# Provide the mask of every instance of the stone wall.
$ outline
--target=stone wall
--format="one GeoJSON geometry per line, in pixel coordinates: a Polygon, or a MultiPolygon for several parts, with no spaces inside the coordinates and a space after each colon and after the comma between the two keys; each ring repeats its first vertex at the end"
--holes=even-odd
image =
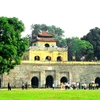
{"type": "Polygon", "coordinates": [[[23,64],[17,66],[12,70],[11,71],[9,75],[8,75],[5,73],[4,73],[1,81],[2,83],[2,87],[7,87],[8,82],[10,82],[12,86],[21,87],[22,82],[27,82],[29,87],[31,87],[32,83],[32,79],[33,77],[37,77],[38,81],[38,87],[44,87],[45,85],[47,76],[52,76],[53,80],[54,79],[53,81],[56,87],[60,86],[60,82],[62,77],[66,77],[67,78],[67,82],[71,83],[74,82],[79,82],[84,83],[84,82],[88,84],[89,82],[94,81],[95,81],[96,77],[100,77],[100,64],[61,64],[63,63],[55,64],[49,64],[51,63],[46,64],[30,63],[32,64],[27,63],[23,63],[23,64]]]}

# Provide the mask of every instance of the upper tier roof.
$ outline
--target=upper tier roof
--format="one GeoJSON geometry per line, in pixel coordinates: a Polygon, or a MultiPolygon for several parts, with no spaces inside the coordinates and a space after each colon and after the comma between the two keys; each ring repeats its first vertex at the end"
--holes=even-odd
{"type": "Polygon", "coordinates": [[[54,38],[39,38],[37,37],[36,41],[40,41],[47,42],[56,42],[58,40],[54,38]]]}
{"type": "Polygon", "coordinates": [[[42,32],[40,33],[36,36],[34,38],[32,41],[33,42],[39,41],[46,42],[55,42],[59,39],[53,38],[53,35],[48,33],[49,32],[42,32]]]}
{"type": "Polygon", "coordinates": [[[48,36],[46,37],[50,36],[48,37],[52,36],[51,37],[54,35],[47,33],[49,32],[42,32],[37,35],[39,36],[48,36]]]}

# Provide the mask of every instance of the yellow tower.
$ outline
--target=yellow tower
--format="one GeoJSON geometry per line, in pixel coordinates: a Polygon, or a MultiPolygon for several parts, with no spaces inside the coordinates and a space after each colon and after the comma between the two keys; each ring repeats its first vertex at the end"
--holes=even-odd
{"type": "Polygon", "coordinates": [[[43,32],[39,34],[33,38],[32,45],[32,46],[28,48],[30,49],[26,52],[25,53],[23,57],[23,60],[38,61],[68,61],[68,53],[67,48],[63,48],[57,47],[56,43],[57,41],[57,39],[53,38],[53,35],[52,35],[47,32],[43,32]]]}

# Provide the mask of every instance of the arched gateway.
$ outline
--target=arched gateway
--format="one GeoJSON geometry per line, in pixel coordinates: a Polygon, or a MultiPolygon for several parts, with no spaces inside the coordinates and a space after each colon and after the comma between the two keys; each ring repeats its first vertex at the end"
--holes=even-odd
{"type": "Polygon", "coordinates": [[[99,86],[100,88],[100,77],[97,77],[95,80],[95,84],[96,82],[99,86]]]}
{"type": "Polygon", "coordinates": [[[53,84],[54,80],[52,76],[50,75],[49,74],[46,78],[46,86],[47,88],[51,88],[53,84]]]}
{"type": "Polygon", "coordinates": [[[0,89],[1,87],[1,78],[0,80],[0,89]]]}
{"type": "Polygon", "coordinates": [[[60,80],[61,83],[67,83],[68,82],[67,78],[63,76],[60,80]]]}
{"type": "Polygon", "coordinates": [[[31,79],[31,86],[34,88],[38,88],[39,82],[38,78],[35,76],[31,79]]]}

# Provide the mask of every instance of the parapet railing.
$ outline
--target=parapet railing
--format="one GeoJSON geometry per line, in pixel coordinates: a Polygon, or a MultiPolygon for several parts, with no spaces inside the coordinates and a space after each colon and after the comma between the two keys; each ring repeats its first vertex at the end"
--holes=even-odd
{"type": "Polygon", "coordinates": [[[48,64],[52,65],[50,64],[60,64],[73,65],[100,65],[100,61],[93,61],[89,62],[83,61],[34,61],[24,60],[20,63],[23,64],[44,64],[44,65],[48,64]]]}
{"type": "Polygon", "coordinates": [[[42,50],[55,51],[67,51],[69,49],[67,48],[54,47],[31,47],[28,49],[35,50],[42,50]]]}

